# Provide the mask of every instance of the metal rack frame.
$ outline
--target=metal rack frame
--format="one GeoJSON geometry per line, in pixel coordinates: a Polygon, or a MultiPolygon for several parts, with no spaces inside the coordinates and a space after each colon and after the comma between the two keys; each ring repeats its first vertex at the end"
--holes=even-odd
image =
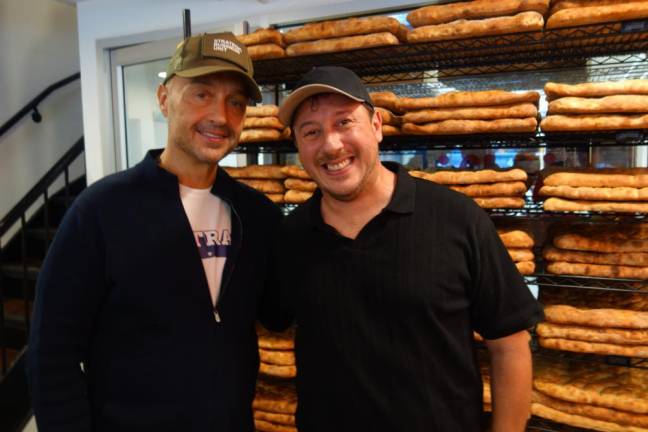
{"type": "Polygon", "coordinates": [[[255,61],[255,79],[261,85],[284,83],[291,85],[314,66],[334,64],[352,69],[360,76],[380,76],[380,82],[391,81],[390,76],[412,73],[418,74],[422,71],[440,69],[462,69],[461,74],[471,69],[476,73],[483,73],[483,68],[493,67],[500,71],[529,70],[530,65],[537,65],[541,68],[551,65],[577,64],[591,57],[648,51],[648,31],[644,21],[626,21],[533,32],[509,34],[445,41],[411,43],[330,53],[255,61]]]}
{"type": "Polygon", "coordinates": [[[630,292],[648,295],[648,281],[632,279],[606,278],[599,277],[583,276],[559,275],[544,273],[536,273],[528,277],[532,281],[528,282],[541,288],[546,287],[597,290],[625,292],[630,292]]]}

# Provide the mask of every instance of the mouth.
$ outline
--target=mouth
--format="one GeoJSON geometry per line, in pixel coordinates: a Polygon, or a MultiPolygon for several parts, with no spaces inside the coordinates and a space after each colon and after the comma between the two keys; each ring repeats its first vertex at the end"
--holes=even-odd
{"type": "Polygon", "coordinates": [[[324,170],[331,174],[339,173],[350,165],[351,165],[353,161],[353,157],[347,157],[341,160],[327,162],[321,165],[324,170]]]}
{"type": "Polygon", "coordinates": [[[229,133],[221,131],[211,130],[205,130],[197,129],[196,132],[207,140],[211,142],[221,142],[229,138],[229,133]]]}

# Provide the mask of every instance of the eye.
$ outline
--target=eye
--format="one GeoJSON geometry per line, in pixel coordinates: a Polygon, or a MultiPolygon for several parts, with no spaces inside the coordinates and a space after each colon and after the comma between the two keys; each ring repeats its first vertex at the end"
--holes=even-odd
{"type": "Polygon", "coordinates": [[[352,124],[353,123],[352,119],[348,118],[343,118],[345,119],[342,119],[337,122],[339,127],[346,127],[352,124]]]}
{"type": "Polygon", "coordinates": [[[313,138],[317,136],[319,131],[316,129],[305,129],[307,130],[303,131],[302,136],[305,138],[313,138]]]}

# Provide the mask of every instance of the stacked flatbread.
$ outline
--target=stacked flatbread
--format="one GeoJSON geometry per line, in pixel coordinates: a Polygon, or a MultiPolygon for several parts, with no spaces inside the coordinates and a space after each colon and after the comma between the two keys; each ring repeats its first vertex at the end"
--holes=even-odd
{"type": "Polygon", "coordinates": [[[298,28],[287,31],[284,35],[284,40],[287,45],[286,52],[288,56],[296,56],[327,53],[399,44],[399,39],[406,41],[407,28],[399,23],[395,18],[384,16],[371,16],[360,18],[351,18],[339,20],[310,23],[298,28]]]}
{"type": "Polygon", "coordinates": [[[294,165],[288,165],[281,168],[285,177],[284,184],[286,191],[284,197],[284,202],[288,204],[300,204],[309,199],[317,188],[317,184],[313,181],[308,173],[301,167],[294,165]]]}
{"type": "Polygon", "coordinates": [[[569,229],[553,237],[552,244],[547,246],[543,253],[544,258],[547,263],[547,272],[557,274],[615,278],[648,280],[648,224],[644,223],[618,224],[607,226],[572,225],[569,229]]]}
{"type": "Polygon", "coordinates": [[[294,352],[294,328],[291,328],[284,332],[280,333],[270,332],[258,324],[257,331],[259,348],[260,364],[259,372],[265,375],[283,378],[294,378],[296,375],[296,366],[294,352]]]}
{"type": "Polygon", "coordinates": [[[469,92],[450,92],[433,97],[415,98],[399,98],[396,102],[398,112],[404,112],[402,130],[404,134],[425,135],[446,135],[519,132],[535,132],[537,125],[537,116],[538,112],[536,106],[539,100],[539,93],[533,91],[517,93],[500,90],[488,90],[469,92]]]}
{"type": "Polygon", "coordinates": [[[541,122],[541,129],[546,132],[563,131],[598,131],[628,129],[641,129],[648,128],[648,80],[644,79],[603,82],[591,82],[572,85],[548,82],[544,89],[549,102],[548,109],[548,115],[541,122]]]}
{"type": "Polygon", "coordinates": [[[586,211],[632,213],[643,213],[648,212],[648,168],[616,169],[575,169],[553,172],[544,177],[542,186],[537,193],[541,196],[550,197],[544,201],[544,209],[548,211],[586,211]]]}
{"type": "Polygon", "coordinates": [[[446,171],[427,172],[414,170],[408,173],[413,176],[445,185],[474,199],[480,207],[488,209],[507,208],[524,208],[525,201],[523,197],[527,190],[527,173],[517,168],[504,171],[487,170],[469,171],[450,170],[446,171]]]}
{"type": "Polygon", "coordinates": [[[648,370],[644,369],[612,366],[597,362],[572,362],[558,361],[541,358],[536,358],[534,366],[534,392],[531,410],[534,415],[561,423],[590,430],[614,432],[648,432],[648,370]]]}
{"type": "Polygon", "coordinates": [[[240,182],[245,184],[265,194],[271,200],[276,203],[282,203],[285,191],[283,183],[286,176],[282,171],[282,166],[278,165],[250,165],[243,167],[223,167],[228,174],[240,182]]]}
{"type": "Polygon", "coordinates": [[[527,230],[518,228],[498,228],[498,234],[504,245],[507,249],[516,266],[522,275],[532,275],[535,271],[535,266],[533,249],[535,245],[535,241],[532,235],[527,230]]]}
{"type": "Polygon", "coordinates": [[[477,356],[481,375],[482,379],[483,393],[483,412],[492,412],[492,405],[490,373],[490,364],[488,356],[483,350],[477,351],[477,356]]]}
{"type": "Polygon", "coordinates": [[[265,432],[296,432],[295,414],[297,405],[297,397],[294,385],[289,381],[273,379],[266,377],[260,377],[257,382],[256,395],[253,403],[254,419],[256,431],[265,432]]]}
{"type": "Polygon", "coordinates": [[[402,123],[402,117],[397,114],[397,109],[396,104],[398,97],[392,92],[371,92],[370,95],[372,102],[381,116],[382,120],[382,130],[383,136],[401,135],[400,127],[402,123]]]}
{"type": "Polygon", "coordinates": [[[408,33],[408,42],[412,43],[419,42],[449,40],[504,34],[538,31],[542,30],[544,23],[543,15],[547,12],[549,5],[549,0],[474,0],[472,1],[427,6],[414,10],[407,15],[407,19],[414,29],[408,33]]]}
{"type": "Polygon", "coordinates": [[[248,106],[246,110],[246,116],[240,139],[241,143],[272,141],[287,139],[290,137],[290,128],[282,124],[278,117],[279,109],[276,105],[261,105],[257,106],[248,106]]]}
{"type": "Polygon", "coordinates": [[[553,0],[551,6],[550,15],[547,20],[547,29],[587,25],[636,19],[648,18],[648,1],[644,0],[553,0]]]}
{"type": "Polygon", "coordinates": [[[543,287],[540,294],[540,300],[544,304],[545,322],[538,324],[536,331],[540,345],[547,348],[566,351],[604,355],[612,355],[643,358],[648,358],[648,294],[644,292],[621,292],[574,289],[563,289],[555,287],[543,287]]]}
{"type": "Polygon", "coordinates": [[[283,36],[281,32],[275,29],[269,28],[261,28],[250,34],[236,36],[242,43],[246,45],[249,54],[252,60],[259,60],[285,57],[286,55],[284,48],[283,36]]]}

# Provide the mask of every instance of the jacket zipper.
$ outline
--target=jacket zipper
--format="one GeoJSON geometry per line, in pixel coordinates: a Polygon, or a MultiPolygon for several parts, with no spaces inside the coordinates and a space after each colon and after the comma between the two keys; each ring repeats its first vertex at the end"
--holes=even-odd
{"type": "MultiPolygon", "coordinates": [[[[214,318],[217,323],[221,323],[222,319],[218,310],[219,303],[231,278],[231,276],[235,269],[236,265],[236,258],[243,239],[243,225],[238,213],[230,200],[225,199],[221,197],[223,199],[229,204],[232,214],[236,217],[232,221],[238,224],[238,239],[233,238],[232,256],[227,258],[227,261],[231,261],[231,265],[228,272],[224,275],[225,279],[222,280],[220,291],[213,308],[214,318]]],[[[237,231],[233,230],[233,234],[237,231]]],[[[226,263],[227,268],[227,262],[226,263]]]]}

